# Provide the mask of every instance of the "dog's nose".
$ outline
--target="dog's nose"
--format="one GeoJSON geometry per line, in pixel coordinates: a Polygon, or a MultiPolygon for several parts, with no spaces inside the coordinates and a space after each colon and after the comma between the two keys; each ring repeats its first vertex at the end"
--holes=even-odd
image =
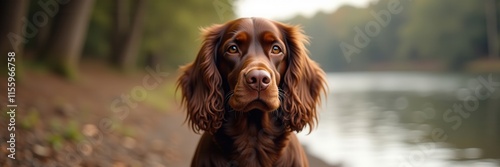
{"type": "Polygon", "coordinates": [[[261,91],[266,89],[269,85],[271,81],[270,73],[264,70],[252,70],[246,74],[246,83],[253,89],[257,91],[261,91]]]}

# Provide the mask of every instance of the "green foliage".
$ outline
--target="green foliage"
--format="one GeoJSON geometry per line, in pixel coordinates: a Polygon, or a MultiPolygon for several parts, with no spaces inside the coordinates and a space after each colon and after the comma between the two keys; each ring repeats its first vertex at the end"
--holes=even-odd
{"type": "MultiPolygon", "coordinates": [[[[227,20],[221,20],[217,14],[217,10],[213,5],[213,1],[193,0],[180,1],[150,0],[148,4],[148,12],[146,18],[144,37],[141,51],[143,55],[150,54],[159,55],[164,64],[175,67],[192,60],[196,55],[201,42],[199,36],[200,33],[199,28],[227,20]]],[[[225,18],[226,19],[234,19],[230,17],[225,18]]]]}
{"type": "MultiPolygon", "coordinates": [[[[413,1],[379,0],[372,2],[366,7],[343,6],[333,13],[319,13],[311,18],[297,17],[286,22],[303,25],[305,31],[311,38],[311,44],[309,48],[312,58],[321,63],[322,67],[328,71],[340,71],[366,68],[372,64],[381,63],[400,63],[400,65],[411,62],[441,62],[459,70],[469,61],[483,57],[488,53],[485,12],[485,0],[472,1],[468,0],[423,0],[413,1]],[[356,46],[357,52],[351,55],[346,55],[342,48],[341,44],[354,45],[358,34],[356,28],[366,33],[368,25],[376,22],[380,27],[380,32],[369,37],[369,43],[365,46],[356,46]],[[389,10],[390,6],[397,2],[402,11],[390,14],[391,18],[387,25],[381,25],[374,14],[380,12],[389,10]]],[[[140,45],[140,54],[137,64],[147,62],[151,59],[156,63],[168,66],[169,69],[175,69],[179,66],[193,60],[196,55],[201,43],[199,28],[221,23],[234,18],[233,1],[216,0],[212,1],[194,0],[177,1],[169,0],[148,0],[145,12],[142,38],[140,45]],[[223,12],[223,17],[219,16],[223,12]]],[[[113,15],[114,5],[113,1],[96,1],[91,17],[84,49],[84,55],[106,59],[110,57],[114,19],[113,15]]],[[[46,62],[59,73],[74,79],[77,72],[72,65],[56,65],[61,63],[46,62]]],[[[44,42],[36,37],[28,41],[26,48],[40,48],[44,42]]],[[[29,18],[42,9],[35,3],[31,3],[28,13],[29,18]]],[[[132,17],[134,0],[123,0],[128,7],[128,13],[132,17]]],[[[40,34],[47,34],[48,30],[41,27],[40,34]]],[[[54,19],[50,18],[46,27],[50,27],[54,19]]],[[[500,4],[497,1],[497,9],[500,4]]]]}
{"type": "Polygon", "coordinates": [[[62,147],[63,143],[65,140],[74,142],[78,142],[83,140],[83,135],[80,131],[79,124],[77,121],[72,120],[67,122],[63,125],[63,123],[58,119],[53,119],[49,121],[50,128],[51,126],[52,135],[48,136],[47,141],[56,149],[62,147]]]}
{"type": "Polygon", "coordinates": [[[401,34],[401,38],[405,39],[399,51],[401,55],[407,57],[412,56],[425,59],[435,59],[450,62],[463,61],[486,54],[487,49],[486,44],[486,27],[484,7],[484,1],[450,0],[442,0],[438,1],[428,0],[422,0],[420,1],[415,1],[409,15],[409,21],[406,25],[402,27],[401,34]]]}
{"type": "Polygon", "coordinates": [[[399,63],[403,64],[416,61],[431,61],[446,64],[455,69],[461,69],[466,62],[479,58],[487,54],[487,43],[485,13],[485,5],[483,0],[478,1],[458,0],[438,0],[400,1],[401,12],[391,13],[391,18],[387,25],[381,25],[373,13],[377,13],[389,9],[390,4],[397,1],[391,0],[380,0],[371,3],[368,7],[360,8],[345,6],[330,14],[320,13],[310,19],[298,17],[287,22],[295,23],[303,25],[307,35],[311,36],[311,46],[309,46],[311,57],[319,62],[326,71],[341,71],[355,69],[366,69],[370,64],[383,63],[399,63]],[[342,42],[353,45],[357,34],[355,27],[366,33],[366,26],[372,22],[378,22],[381,28],[379,33],[369,37],[370,42],[366,46],[358,47],[360,53],[355,53],[350,56],[351,61],[348,61],[340,46],[342,42]]]}
{"type": "Polygon", "coordinates": [[[55,149],[57,150],[61,149],[64,143],[64,139],[61,135],[57,134],[51,134],[53,135],[48,136],[47,140],[50,145],[55,149]]]}
{"type": "Polygon", "coordinates": [[[35,108],[31,108],[29,111],[28,115],[22,118],[21,119],[20,124],[22,128],[27,129],[31,129],[36,125],[37,125],[40,119],[39,112],[35,108]]]}
{"type": "Polygon", "coordinates": [[[76,81],[79,79],[78,76],[78,68],[77,68],[73,65],[71,65],[67,63],[64,63],[53,61],[48,62],[48,63],[52,69],[51,69],[54,73],[59,75],[65,78],[70,81],[76,81]]]}
{"type": "Polygon", "coordinates": [[[96,57],[105,57],[110,54],[111,46],[111,30],[113,22],[112,13],[112,1],[95,1],[95,5],[92,13],[89,25],[87,36],[85,43],[84,51],[85,55],[88,55],[96,57]]]}
{"type": "Polygon", "coordinates": [[[64,142],[64,138],[62,134],[60,134],[61,128],[62,130],[62,125],[59,119],[51,119],[49,122],[52,132],[52,134],[47,137],[47,140],[51,145],[54,149],[58,149],[62,148],[64,142]]]}
{"type": "Polygon", "coordinates": [[[77,122],[72,120],[72,122],[71,120],[65,128],[64,127],[63,134],[64,138],[71,141],[75,141],[78,142],[82,140],[83,138],[83,136],[79,129],[79,126],[77,122]]]}
{"type": "MultiPolygon", "coordinates": [[[[232,4],[227,4],[232,1],[220,1],[229,7],[223,19],[218,17],[217,10],[214,6],[213,1],[195,0],[176,1],[170,0],[148,0],[146,12],[144,19],[143,37],[141,43],[139,62],[145,62],[148,54],[158,56],[159,63],[176,68],[180,65],[192,60],[196,55],[201,42],[199,39],[199,28],[229,20],[234,18],[234,14],[232,11],[232,4]]],[[[89,28],[86,42],[84,50],[86,55],[90,55],[95,57],[108,58],[111,51],[111,34],[113,21],[112,12],[113,5],[112,1],[96,1],[89,28]]],[[[127,0],[128,4],[133,2],[131,0],[127,0]]]]}

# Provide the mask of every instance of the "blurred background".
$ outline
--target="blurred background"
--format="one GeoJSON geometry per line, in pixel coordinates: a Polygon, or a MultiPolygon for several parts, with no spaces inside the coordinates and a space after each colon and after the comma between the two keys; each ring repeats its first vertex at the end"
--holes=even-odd
{"type": "Polygon", "coordinates": [[[0,166],[188,166],[199,138],[183,122],[185,117],[175,85],[179,66],[193,61],[200,46],[199,28],[241,17],[264,17],[292,24],[300,24],[310,39],[310,57],[321,64],[327,75],[329,90],[320,109],[319,126],[310,133],[300,133],[299,137],[310,157],[311,166],[364,167],[438,167],[455,166],[500,167],[500,95],[499,16],[500,2],[495,0],[340,0],[336,1],[262,0],[215,0],[211,1],[193,0],[178,1],[162,0],[7,0],[0,2],[0,55],[15,51],[17,112],[15,118],[16,129],[15,160],[8,158],[10,133],[7,129],[11,117],[7,112],[7,57],[0,59],[2,66],[0,75],[2,94],[0,98],[0,166]]]}

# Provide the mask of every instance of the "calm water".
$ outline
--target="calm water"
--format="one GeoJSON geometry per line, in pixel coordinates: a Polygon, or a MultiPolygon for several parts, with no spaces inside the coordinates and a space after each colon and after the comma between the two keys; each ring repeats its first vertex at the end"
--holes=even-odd
{"type": "Polygon", "coordinates": [[[492,81],[499,83],[486,84],[490,74],[472,75],[413,73],[382,73],[338,73],[328,75],[330,91],[320,111],[319,125],[311,134],[301,133],[299,135],[301,141],[311,153],[331,164],[340,164],[344,167],[462,167],[500,167],[500,75],[492,74],[492,81]]]}

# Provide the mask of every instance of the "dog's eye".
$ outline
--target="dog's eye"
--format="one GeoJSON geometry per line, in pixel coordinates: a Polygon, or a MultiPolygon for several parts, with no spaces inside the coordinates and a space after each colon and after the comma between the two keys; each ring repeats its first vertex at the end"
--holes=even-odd
{"type": "Polygon", "coordinates": [[[275,45],[272,47],[272,51],[270,51],[274,54],[280,54],[282,51],[280,47],[275,45]]]}
{"type": "Polygon", "coordinates": [[[235,45],[231,45],[227,50],[227,52],[232,53],[237,53],[238,51],[238,47],[235,45]]]}

